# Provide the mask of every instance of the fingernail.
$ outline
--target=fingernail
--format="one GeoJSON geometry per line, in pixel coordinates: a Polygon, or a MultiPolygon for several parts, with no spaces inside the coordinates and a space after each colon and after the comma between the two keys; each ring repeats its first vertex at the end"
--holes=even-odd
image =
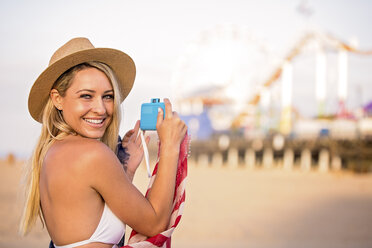
{"type": "Polygon", "coordinates": [[[160,107],[158,107],[158,112],[162,112],[164,110],[160,107]]]}

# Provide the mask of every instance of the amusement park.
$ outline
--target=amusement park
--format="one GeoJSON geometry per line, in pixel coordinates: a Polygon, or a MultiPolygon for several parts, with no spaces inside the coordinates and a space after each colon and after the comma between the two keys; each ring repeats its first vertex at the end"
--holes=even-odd
{"type": "Polygon", "coordinates": [[[372,101],[363,102],[363,92],[357,87],[360,80],[357,71],[372,66],[372,50],[363,50],[358,48],[358,38],[346,42],[325,31],[302,31],[284,54],[276,54],[263,42],[254,37],[242,26],[227,24],[203,31],[187,48],[185,53],[180,57],[172,78],[173,91],[180,114],[187,123],[193,140],[192,151],[196,163],[211,166],[221,166],[225,164],[250,167],[260,166],[269,167],[297,168],[304,171],[315,170],[325,171],[347,169],[357,172],[370,172],[372,168],[372,101]],[[350,104],[349,98],[358,98],[357,104],[350,104]]]}

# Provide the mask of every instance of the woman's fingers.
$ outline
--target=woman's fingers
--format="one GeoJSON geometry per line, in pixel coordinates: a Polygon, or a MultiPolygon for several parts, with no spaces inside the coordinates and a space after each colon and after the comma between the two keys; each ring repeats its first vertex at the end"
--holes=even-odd
{"type": "Polygon", "coordinates": [[[163,120],[163,109],[159,107],[158,110],[157,121],[156,128],[157,128],[162,124],[163,120]]]}
{"type": "Polygon", "coordinates": [[[159,109],[157,124],[157,129],[159,138],[162,143],[163,144],[167,143],[171,144],[178,145],[183,138],[187,130],[187,128],[184,121],[180,119],[180,118],[177,112],[172,111],[172,106],[168,98],[164,98],[165,112],[165,117],[166,118],[162,119],[164,113],[162,111],[161,114],[159,109]]]}
{"type": "Polygon", "coordinates": [[[128,131],[125,135],[122,140],[122,143],[127,143],[134,132],[134,130],[132,129],[128,131]]]}
{"type": "Polygon", "coordinates": [[[137,138],[140,125],[140,121],[138,120],[137,119],[134,129],[134,135],[132,136],[133,138],[134,136],[135,142],[137,138]]]}
{"type": "Polygon", "coordinates": [[[172,118],[173,114],[172,110],[172,106],[168,98],[164,98],[165,110],[165,118],[169,119],[172,118]]]}
{"type": "Polygon", "coordinates": [[[131,142],[139,146],[140,144],[141,146],[141,139],[138,137],[140,125],[140,121],[138,120],[135,125],[134,129],[129,130],[125,135],[122,140],[122,144],[125,148],[127,146],[129,142],[131,142]]]}
{"type": "Polygon", "coordinates": [[[134,132],[134,130],[132,129],[128,131],[125,135],[122,140],[122,146],[125,147],[127,146],[134,132]]]}

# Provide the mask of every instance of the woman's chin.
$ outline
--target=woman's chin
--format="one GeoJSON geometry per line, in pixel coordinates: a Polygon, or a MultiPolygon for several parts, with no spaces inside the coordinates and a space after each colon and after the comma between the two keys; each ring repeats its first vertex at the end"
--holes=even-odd
{"type": "Polygon", "coordinates": [[[104,133],[98,132],[90,132],[88,133],[78,133],[78,135],[85,138],[94,139],[101,139],[103,137],[104,133]]]}

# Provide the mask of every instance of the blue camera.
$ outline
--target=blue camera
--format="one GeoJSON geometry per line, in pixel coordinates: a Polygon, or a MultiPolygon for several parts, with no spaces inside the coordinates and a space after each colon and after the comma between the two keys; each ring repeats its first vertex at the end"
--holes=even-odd
{"type": "Polygon", "coordinates": [[[159,107],[163,109],[163,120],[165,116],[165,105],[162,101],[161,103],[159,98],[152,98],[150,103],[143,103],[141,106],[141,113],[140,128],[143,130],[156,130],[157,117],[158,113],[158,109],[159,107]]]}

